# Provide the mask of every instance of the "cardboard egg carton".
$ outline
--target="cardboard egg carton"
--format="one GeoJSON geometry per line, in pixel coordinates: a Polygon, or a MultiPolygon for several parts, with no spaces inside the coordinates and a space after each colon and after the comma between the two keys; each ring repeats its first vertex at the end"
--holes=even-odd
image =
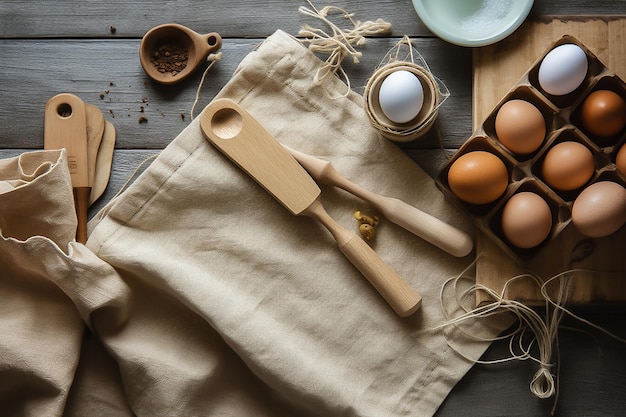
{"type": "Polygon", "coordinates": [[[436,180],[438,186],[446,196],[460,206],[473,220],[477,227],[515,260],[522,263],[535,255],[550,241],[571,225],[571,208],[576,197],[590,184],[603,180],[612,180],[626,187],[626,177],[618,172],[614,163],[617,151],[626,141],[624,131],[614,137],[602,138],[587,133],[580,122],[580,108],[584,100],[591,92],[601,89],[612,90],[626,100],[626,83],[610,70],[586,47],[572,36],[564,35],[550,46],[500,101],[443,168],[436,180]],[[507,167],[509,182],[505,193],[494,202],[483,205],[475,205],[464,202],[455,196],[448,183],[448,172],[451,166],[459,157],[473,151],[488,151],[499,157],[507,167]],[[521,249],[508,242],[501,228],[501,214],[505,204],[514,194],[531,190],[545,199],[552,213],[552,229],[543,243],[528,249],[521,249]],[[546,136],[542,145],[537,151],[528,155],[518,155],[511,152],[498,141],[495,128],[495,118],[501,106],[512,99],[521,99],[529,102],[539,109],[546,123],[546,136]],[[547,152],[555,145],[564,141],[574,141],[584,144],[594,155],[595,173],[586,185],[572,191],[562,191],[551,188],[541,177],[541,166],[547,152]],[[587,54],[588,67],[587,75],[579,87],[571,93],[561,96],[550,95],[541,88],[538,79],[539,67],[544,57],[553,49],[564,44],[576,44],[587,54]]]}

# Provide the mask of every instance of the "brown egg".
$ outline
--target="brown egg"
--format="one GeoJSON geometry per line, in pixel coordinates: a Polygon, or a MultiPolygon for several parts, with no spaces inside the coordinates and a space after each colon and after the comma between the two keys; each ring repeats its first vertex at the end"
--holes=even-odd
{"type": "Polygon", "coordinates": [[[626,176],[626,146],[622,145],[618,151],[616,155],[615,165],[616,165],[617,170],[626,176]]]}
{"type": "Polygon", "coordinates": [[[492,153],[485,151],[473,151],[460,156],[451,166],[448,173],[448,183],[450,188],[455,195],[462,200],[468,203],[475,204],[486,204],[494,201],[500,197],[505,191],[508,185],[508,171],[503,161],[497,156],[492,153]]]}
{"type": "Polygon", "coordinates": [[[501,218],[502,229],[505,236],[512,244],[519,248],[531,248],[536,246],[543,242],[549,234],[552,228],[552,215],[551,210],[547,202],[541,197],[535,193],[531,192],[520,192],[511,197],[507,202],[504,207],[501,218]]]}
{"type": "Polygon", "coordinates": [[[583,128],[591,134],[603,137],[607,137],[615,135],[621,132],[626,125],[626,103],[622,97],[613,91],[607,90],[597,90],[588,95],[584,101],[581,108],[581,120],[583,128]]]}
{"type": "Polygon", "coordinates": [[[581,233],[589,237],[602,237],[610,235],[620,229],[626,221],[626,189],[621,185],[615,182],[609,181],[601,181],[593,184],[584,189],[576,199],[572,207],[572,222],[581,233]]]}
{"type": "Polygon", "coordinates": [[[554,146],[547,152],[542,165],[542,179],[549,185],[557,190],[568,191],[574,190],[581,187],[590,180],[594,173],[595,168],[594,163],[594,158],[591,150],[581,143],[573,141],[565,141],[554,146]]]}
{"type": "Polygon", "coordinates": [[[539,110],[532,104],[524,100],[516,99],[508,101],[502,105],[497,114],[495,120],[495,128],[498,139],[504,146],[512,152],[518,154],[529,154],[537,150],[543,142],[546,134],[546,124],[543,116],[539,110]]]}

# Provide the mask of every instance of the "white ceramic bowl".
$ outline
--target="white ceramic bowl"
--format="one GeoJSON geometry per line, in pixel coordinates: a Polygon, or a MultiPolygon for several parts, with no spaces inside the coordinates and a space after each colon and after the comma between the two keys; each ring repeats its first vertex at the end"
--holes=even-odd
{"type": "Polygon", "coordinates": [[[488,45],[500,41],[512,33],[521,25],[528,15],[533,4],[533,0],[412,0],[414,7],[423,23],[436,35],[442,39],[451,43],[462,46],[475,47],[488,45]]]}

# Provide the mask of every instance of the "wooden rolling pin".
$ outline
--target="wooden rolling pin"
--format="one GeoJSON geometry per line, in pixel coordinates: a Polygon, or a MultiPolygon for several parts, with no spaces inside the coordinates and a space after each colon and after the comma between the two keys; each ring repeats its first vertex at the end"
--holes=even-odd
{"type": "Polygon", "coordinates": [[[350,181],[339,174],[330,162],[303,153],[283,145],[291,154],[318,182],[328,185],[339,187],[368,202],[378,210],[389,220],[443,250],[457,257],[463,257],[469,254],[473,248],[473,240],[468,234],[414,207],[399,199],[382,196],[374,193],[350,181]]]}

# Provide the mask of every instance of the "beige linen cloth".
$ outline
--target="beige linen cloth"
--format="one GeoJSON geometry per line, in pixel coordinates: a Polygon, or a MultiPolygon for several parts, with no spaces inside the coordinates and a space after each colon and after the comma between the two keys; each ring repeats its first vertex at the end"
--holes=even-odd
{"type": "MultiPolygon", "coordinates": [[[[202,137],[197,117],[158,157],[133,184],[92,219],[87,246],[72,241],[76,226],[64,151],[33,152],[0,162],[0,300],[0,407],[3,415],[38,416],[74,415],[207,416],[432,416],[450,390],[473,364],[450,348],[441,332],[428,331],[444,321],[438,297],[444,280],[460,273],[472,260],[454,258],[382,218],[373,247],[379,255],[424,296],[422,309],[412,317],[400,319],[336,247],[331,235],[313,219],[293,216],[202,137]]],[[[246,57],[219,96],[237,100],[281,142],[299,150],[328,159],[344,176],[380,194],[400,198],[457,226],[469,229],[465,219],[447,204],[431,179],[392,142],[379,137],[369,124],[358,93],[334,100],[312,81],[320,61],[298,41],[279,30],[246,57]]],[[[322,201],[336,221],[356,231],[355,210],[376,214],[366,203],[337,188],[322,186],[322,201]]],[[[464,354],[478,359],[489,343],[466,343],[451,334],[451,343],[463,343],[464,354]]],[[[336,78],[326,88],[341,93],[347,88],[336,78]]]]}

